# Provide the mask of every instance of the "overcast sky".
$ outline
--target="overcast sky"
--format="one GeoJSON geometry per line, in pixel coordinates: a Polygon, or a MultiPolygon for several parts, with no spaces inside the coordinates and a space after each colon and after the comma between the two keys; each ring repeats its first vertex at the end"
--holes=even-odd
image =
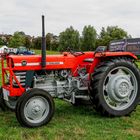
{"type": "Polygon", "coordinates": [[[140,37],[140,16],[139,18],[140,10],[140,0],[0,0],[0,33],[8,33],[12,34],[16,31],[23,31],[27,34],[36,36],[41,35],[41,16],[43,13],[46,17],[46,33],[49,32],[53,33],[57,35],[67,27],[71,25],[76,29],[81,32],[85,24],[86,25],[91,25],[96,28],[98,33],[100,32],[101,28],[110,25],[117,25],[125,30],[134,37],[140,37]]]}

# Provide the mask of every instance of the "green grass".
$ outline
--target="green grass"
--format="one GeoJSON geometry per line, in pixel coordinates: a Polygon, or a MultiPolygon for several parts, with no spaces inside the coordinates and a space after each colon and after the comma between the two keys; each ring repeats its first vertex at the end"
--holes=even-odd
{"type": "Polygon", "coordinates": [[[71,139],[72,140],[94,140],[92,139],[101,140],[103,139],[108,140],[129,140],[133,139],[132,140],[136,139],[136,140],[140,138],[140,107],[137,108],[136,112],[132,113],[132,115],[128,117],[114,118],[108,118],[102,117],[93,110],[92,107],[88,106],[84,106],[74,107],[70,104],[63,101],[57,100],[55,100],[56,110],[55,109],[55,114],[53,118],[48,125],[39,128],[31,129],[21,127],[17,121],[14,113],[12,112],[5,112],[0,113],[0,139],[15,140],[35,140],[67,140],[71,139]]]}
{"type": "MultiPolygon", "coordinates": [[[[0,112],[0,140],[136,140],[140,139],[140,106],[137,107],[136,111],[131,114],[131,116],[116,118],[108,118],[100,116],[91,106],[81,106],[75,107],[68,103],[58,99],[54,101],[56,107],[54,116],[50,123],[42,127],[33,129],[25,128],[21,127],[17,121],[14,112],[6,111],[8,112],[0,112]]],[[[137,64],[140,66],[140,63],[137,64]]]]}
{"type": "MultiPolygon", "coordinates": [[[[59,52],[55,51],[46,51],[46,54],[51,54],[56,55],[54,54],[59,54],[59,52]]],[[[41,50],[34,50],[35,52],[35,54],[41,54],[41,50]]]]}
{"type": "Polygon", "coordinates": [[[139,59],[136,63],[140,69],[140,62],[139,59]]]}

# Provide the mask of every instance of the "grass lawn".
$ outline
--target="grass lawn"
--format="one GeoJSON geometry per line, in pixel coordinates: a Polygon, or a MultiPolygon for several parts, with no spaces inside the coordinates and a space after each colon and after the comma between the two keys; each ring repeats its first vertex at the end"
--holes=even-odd
{"type": "MultiPolygon", "coordinates": [[[[55,51],[46,51],[46,54],[51,54],[56,55],[54,54],[59,54],[59,52],[55,51]]],[[[40,54],[41,52],[41,50],[34,50],[35,52],[35,54],[40,54]]]]}
{"type": "Polygon", "coordinates": [[[21,127],[17,121],[14,112],[6,111],[8,112],[0,112],[0,140],[136,140],[140,139],[140,106],[137,107],[136,111],[131,114],[131,116],[116,118],[108,118],[100,116],[91,106],[81,106],[75,107],[73,106],[69,103],[59,100],[55,100],[55,104],[56,108],[55,113],[53,118],[48,125],[39,128],[31,129],[21,127]]]}

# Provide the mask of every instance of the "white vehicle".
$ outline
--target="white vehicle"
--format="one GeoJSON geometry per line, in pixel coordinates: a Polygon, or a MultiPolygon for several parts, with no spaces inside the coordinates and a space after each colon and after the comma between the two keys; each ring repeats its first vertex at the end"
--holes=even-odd
{"type": "Polygon", "coordinates": [[[0,49],[0,54],[7,54],[11,55],[12,54],[16,54],[17,52],[17,48],[9,48],[6,46],[2,46],[0,49]]]}
{"type": "Polygon", "coordinates": [[[8,48],[7,46],[3,46],[0,48],[0,52],[1,54],[7,52],[8,48]]]}

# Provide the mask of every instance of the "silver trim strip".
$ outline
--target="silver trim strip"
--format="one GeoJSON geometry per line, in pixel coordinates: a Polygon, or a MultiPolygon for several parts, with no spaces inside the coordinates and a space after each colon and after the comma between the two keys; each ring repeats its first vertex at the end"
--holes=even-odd
{"type": "MultiPolygon", "coordinates": [[[[65,63],[63,62],[46,62],[46,65],[63,65],[65,63]]],[[[37,62],[38,63],[27,63],[26,66],[39,66],[41,64],[37,62]]],[[[22,66],[22,63],[14,63],[14,66],[22,66]]]]}

